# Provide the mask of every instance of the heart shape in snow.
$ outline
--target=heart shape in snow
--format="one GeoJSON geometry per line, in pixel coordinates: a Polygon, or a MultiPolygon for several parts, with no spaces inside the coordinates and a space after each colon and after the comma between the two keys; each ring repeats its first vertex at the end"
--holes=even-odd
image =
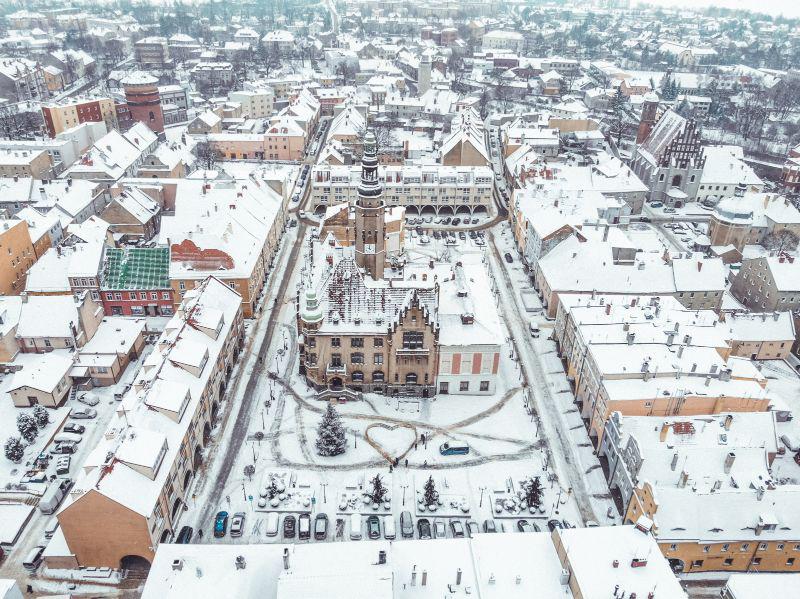
{"type": "Polygon", "coordinates": [[[364,436],[368,443],[386,459],[390,462],[404,458],[412,448],[418,437],[416,429],[412,424],[403,424],[389,425],[382,423],[375,423],[368,426],[365,430],[364,436]]]}

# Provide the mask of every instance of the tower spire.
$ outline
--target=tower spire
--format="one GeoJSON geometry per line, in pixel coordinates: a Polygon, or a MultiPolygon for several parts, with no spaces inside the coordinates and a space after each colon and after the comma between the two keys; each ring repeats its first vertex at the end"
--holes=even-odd
{"type": "Polygon", "coordinates": [[[385,259],[385,206],[382,196],[382,187],[379,179],[378,168],[377,146],[375,135],[369,130],[364,137],[362,160],[361,179],[358,189],[358,198],[355,205],[355,241],[356,261],[359,266],[376,279],[381,279],[383,275],[385,259]]]}

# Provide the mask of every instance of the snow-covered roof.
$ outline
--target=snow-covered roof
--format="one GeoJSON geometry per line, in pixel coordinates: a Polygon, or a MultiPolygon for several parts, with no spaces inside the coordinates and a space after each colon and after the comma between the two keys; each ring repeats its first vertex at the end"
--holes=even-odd
{"type": "Polygon", "coordinates": [[[56,387],[72,367],[73,363],[71,356],[56,352],[52,352],[38,355],[36,361],[32,364],[25,364],[23,368],[15,372],[12,380],[7,390],[12,391],[24,387],[33,388],[48,393],[52,393],[56,387]]]}
{"type": "Polygon", "coordinates": [[[97,492],[145,517],[151,517],[158,498],[164,488],[173,464],[178,457],[189,427],[194,423],[210,377],[227,342],[229,334],[241,308],[241,296],[217,279],[210,276],[196,288],[187,291],[179,309],[166,325],[163,333],[136,375],[133,385],[118,407],[103,436],[87,458],[84,468],[60,511],[65,511],[86,493],[97,492]],[[160,380],[170,383],[170,389],[187,388],[190,398],[182,414],[166,415],[160,410],[151,408],[153,401],[161,407],[161,400],[152,394],[160,394],[160,380]],[[179,344],[201,348],[209,356],[198,375],[173,362],[173,353],[179,344]],[[219,335],[215,337],[193,325],[193,318],[207,309],[222,310],[225,315],[225,323],[219,335]]]}
{"type": "Polygon", "coordinates": [[[732,599],[760,599],[764,597],[785,597],[800,596],[800,573],[763,573],[749,572],[747,573],[732,573],[726,583],[726,591],[732,599]]]}
{"type": "Polygon", "coordinates": [[[800,213],[788,199],[780,195],[757,192],[749,192],[739,196],[733,196],[722,199],[715,207],[713,214],[716,220],[738,224],[748,224],[753,227],[768,228],[775,224],[784,225],[791,225],[800,223],[800,213]]]}
{"type": "Polygon", "coordinates": [[[605,599],[613,594],[615,587],[623,591],[627,597],[635,593],[637,597],[645,598],[656,587],[658,599],[686,599],[686,595],[659,548],[653,536],[633,526],[615,526],[562,529],[555,532],[560,538],[561,552],[565,553],[571,578],[570,586],[575,585],[580,589],[580,596],[584,599],[605,599]],[[646,560],[646,567],[634,560],[646,560]]]}
{"type": "Polygon", "coordinates": [[[743,184],[749,186],[762,186],[763,182],[756,174],[751,167],[743,161],[743,151],[740,146],[724,145],[715,146],[704,146],[702,151],[705,161],[700,179],[701,184],[743,184]]]}
{"type": "Polygon", "coordinates": [[[80,322],[74,296],[70,295],[58,295],[28,296],[21,306],[19,323],[17,329],[17,336],[21,338],[63,338],[74,339],[72,327],[78,329],[80,322]]]}
{"type": "Polygon", "coordinates": [[[795,336],[794,320],[791,312],[775,312],[773,313],[733,313],[727,316],[724,326],[730,340],[745,342],[782,342],[793,343],[795,336]]]}

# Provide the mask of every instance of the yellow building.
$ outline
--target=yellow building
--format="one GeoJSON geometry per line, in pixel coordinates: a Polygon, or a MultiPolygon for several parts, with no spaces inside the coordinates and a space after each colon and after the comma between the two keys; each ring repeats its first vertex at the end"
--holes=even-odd
{"type": "Polygon", "coordinates": [[[0,221],[0,279],[0,295],[18,295],[25,289],[26,274],[28,270],[36,261],[36,254],[30,236],[27,223],[21,220],[12,219],[0,221]]]}

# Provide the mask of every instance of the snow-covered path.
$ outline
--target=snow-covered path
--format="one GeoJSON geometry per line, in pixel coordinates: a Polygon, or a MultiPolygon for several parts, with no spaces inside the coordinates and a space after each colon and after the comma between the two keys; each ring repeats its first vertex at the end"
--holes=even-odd
{"type": "MultiPolygon", "coordinates": [[[[591,520],[606,524],[616,521],[616,511],[598,460],[593,454],[588,436],[573,403],[573,397],[555,352],[548,353],[549,345],[534,342],[528,331],[529,320],[517,289],[502,259],[498,244],[509,243],[503,239],[499,242],[495,238],[496,228],[489,236],[490,247],[489,264],[499,292],[501,312],[505,317],[528,387],[531,391],[535,408],[544,433],[544,438],[548,440],[551,455],[563,486],[571,487],[584,522],[591,520]],[[613,518],[607,516],[610,507],[613,518]]],[[[500,236],[510,236],[509,232],[500,236]]]]}

